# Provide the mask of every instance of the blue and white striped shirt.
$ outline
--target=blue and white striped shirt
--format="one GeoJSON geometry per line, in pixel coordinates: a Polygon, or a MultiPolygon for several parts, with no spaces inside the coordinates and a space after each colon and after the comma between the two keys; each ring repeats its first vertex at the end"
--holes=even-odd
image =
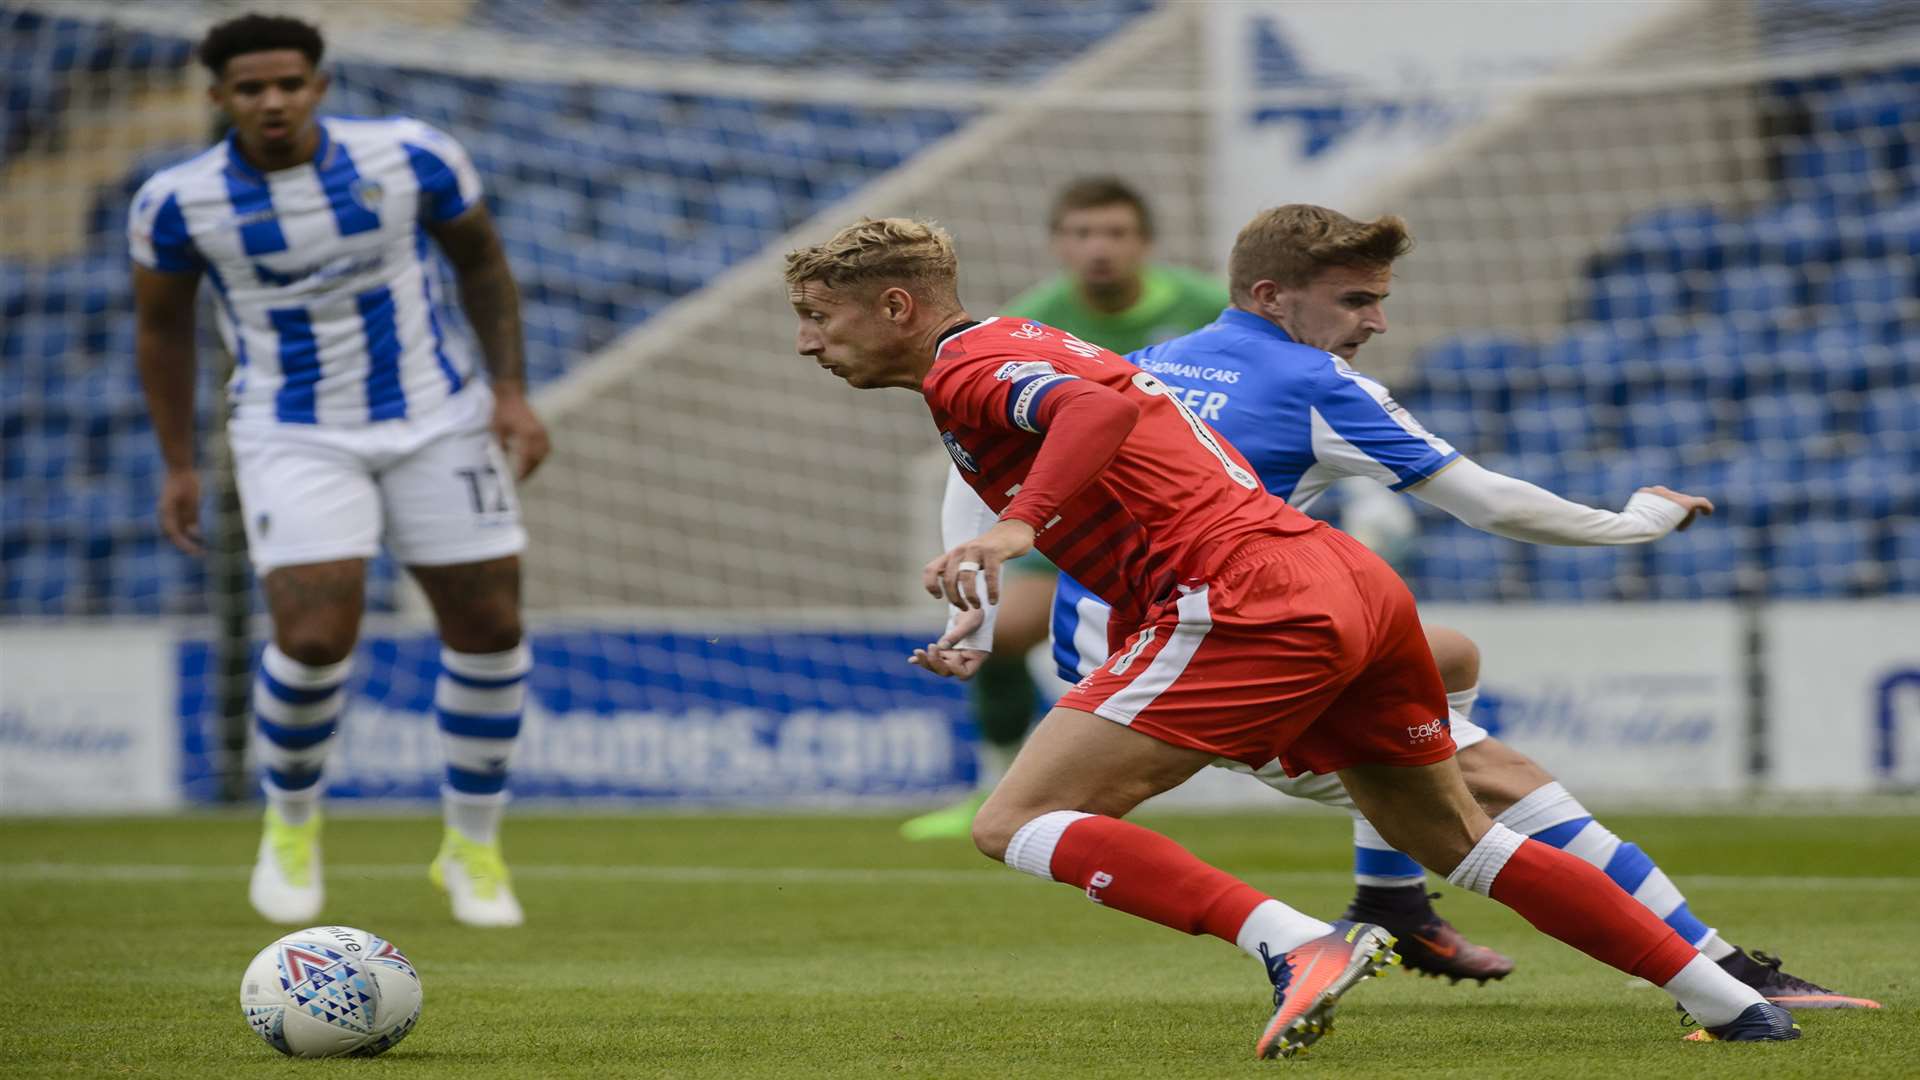
{"type": "MultiPolygon", "coordinates": [[[[1398,491],[1426,479],[1460,456],[1450,444],[1429,432],[1392,398],[1385,386],[1358,373],[1337,355],[1294,342],[1280,327],[1252,313],[1229,307],[1211,325],[1128,355],[1126,359],[1178,389],[1181,401],[1243,453],[1269,492],[1304,510],[1335,481],[1350,476],[1368,476],[1398,491]]],[[[1063,573],[1057,586],[1052,621],[1054,656],[1062,676],[1072,682],[1096,668],[1107,657],[1107,605],[1063,573]]]]}
{"type": "Polygon", "coordinates": [[[244,160],[232,138],[151,178],[135,197],[129,227],[131,257],[141,266],[164,272],[204,271],[218,295],[221,332],[237,363],[228,389],[237,419],[345,427],[421,415],[459,390],[475,372],[473,349],[435,314],[438,292],[425,225],[454,219],[481,199],[480,179],[463,149],[445,134],[409,118],[320,119],[321,141],[313,162],[264,174],[244,160]]]}

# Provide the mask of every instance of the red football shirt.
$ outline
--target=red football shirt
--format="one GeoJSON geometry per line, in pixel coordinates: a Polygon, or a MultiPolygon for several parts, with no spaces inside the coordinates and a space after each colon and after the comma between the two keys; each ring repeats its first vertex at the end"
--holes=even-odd
{"type": "Polygon", "coordinates": [[[999,317],[946,337],[921,388],[944,443],[966,480],[996,513],[1003,513],[1018,494],[1043,444],[1043,401],[1063,384],[1079,378],[1115,390],[1138,408],[1138,419],[1106,469],[1062,500],[1037,530],[1035,546],[1061,569],[1126,616],[1135,617],[1170,594],[1176,584],[1202,581],[1240,546],[1255,538],[1305,533],[1319,524],[1265,491],[1245,458],[1179,401],[1177,391],[1113,353],[1057,329],[1018,318],[999,317]]]}

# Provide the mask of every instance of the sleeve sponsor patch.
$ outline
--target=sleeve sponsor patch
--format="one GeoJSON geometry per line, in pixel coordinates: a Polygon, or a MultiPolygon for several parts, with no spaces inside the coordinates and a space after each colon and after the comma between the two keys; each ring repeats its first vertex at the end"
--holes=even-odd
{"type": "Polygon", "coordinates": [[[1036,361],[1012,361],[1004,364],[995,371],[995,379],[1003,381],[1012,381],[1032,376],[1054,374],[1055,370],[1049,362],[1036,361]]]}

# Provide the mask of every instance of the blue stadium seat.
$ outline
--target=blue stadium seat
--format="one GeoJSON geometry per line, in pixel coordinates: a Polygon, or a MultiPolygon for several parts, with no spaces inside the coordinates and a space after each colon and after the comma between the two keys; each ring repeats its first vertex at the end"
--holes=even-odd
{"type": "Polygon", "coordinates": [[[10,615],[58,615],[74,613],[84,575],[83,560],[72,544],[64,539],[30,540],[8,539],[0,542],[0,590],[0,609],[10,615]]]}
{"type": "Polygon", "coordinates": [[[926,0],[882,5],[836,2],[789,6],[703,2],[651,6],[645,19],[633,19],[630,7],[615,0],[577,0],[560,9],[528,0],[484,0],[474,6],[470,20],[487,28],[564,43],[614,47],[668,58],[776,66],[788,71],[850,66],[871,75],[944,73],[948,77],[971,79],[990,77],[1023,82],[1039,77],[1065,57],[1096,42],[1152,8],[1151,0],[1021,0],[1016,10],[1003,5],[982,5],[956,0],[926,0]],[[973,48],[959,52],[950,47],[954,40],[967,40],[973,48]]]}
{"type": "Polygon", "coordinates": [[[1848,455],[1809,465],[1810,500],[1816,510],[1837,518],[1889,521],[1920,516],[1920,475],[1905,461],[1870,453],[1865,455],[1848,455]]]}
{"type": "Polygon", "coordinates": [[[1887,541],[1886,561],[1888,572],[1887,584],[1889,591],[1907,595],[1920,596],[1920,520],[1910,519],[1890,523],[1887,541]]]}
{"type": "Polygon", "coordinates": [[[1470,398],[1461,395],[1439,394],[1421,388],[1400,399],[1402,404],[1431,432],[1448,441],[1463,452],[1472,455],[1487,448],[1487,432],[1499,426],[1488,422],[1488,415],[1475,409],[1470,398]]]}
{"type": "Polygon", "coordinates": [[[190,560],[163,538],[154,535],[133,537],[115,545],[104,573],[106,584],[105,597],[109,614],[149,616],[186,613],[192,610],[188,565],[199,560],[190,560]]]}
{"type": "Polygon", "coordinates": [[[1431,524],[1425,523],[1408,566],[1408,577],[1416,594],[1424,601],[1485,601],[1499,599],[1506,590],[1503,582],[1509,575],[1509,567],[1524,565],[1526,550],[1519,544],[1472,529],[1447,517],[1431,524]]]}
{"type": "Polygon", "coordinates": [[[1840,308],[1845,316],[1859,320],[1867,320],[1897,313],[1899,306],[1920,297],[1920,277],[1914,257],[1851,260],[1834,265],[1816,291],[1818,302],[1840,308]]]}
{"type": "Polygon", "coordinates": [[[1751,550],[1752,542],[1745,529],[1717,517],[1699,521],[1685,532],[1672,534],[1648,546],[1651,598],[1661,600],[1691,600],[1723,598],[1735,595],[1741,581],[1740,569],[1744,561],[1742,552],[1751,550]]]}
{"type": "Polygon", "coordinates": [[[1870,258],[1896,258],[1920,252],[1920,198],[1910,193],[1904,200],[1861,218],[1855,224],[1859,230],[1852,245],[1853,253],[1870,258]]]}
{"type": "Polygon", "coordinates": [[[1871,395],[1862,411],[1860,430],[1882,448],[1902,448],[1911,446],[1920,439],[1920,382],[1906,387],[1890,389],[1871,395]]]}
{"type": "Polygon", "coordinates": [[[1739,447],[1728,467],[1724,487],[1718,492],[1703,492],[1722,506],[1726,518],[1750,525],[1764,526],[1789,522],[1805,505],[1804,483],[1807,470],[1805,458],[1792,448],[1777,445],[1769,447],[1739,447]]]}
{"type": "Polygon", "coordinates": [[[1682,277],[1672,273],[1650,271],[1643,273],[1617,273],[1595,279],[1590,284],[1590,293],[1584,308],[1584,318],[1598,322],[1621,321],[1646,321],[1677,315],[1685,310],[1687,293],[1682,277]]]}
{"type": "Polygon", "coordinates": [[[1743,414],[1740,421],[1740,437],[1749,444],[1772,443],[1800,445],[1828,434],[1830,410],[1826,399],[1811,393],[1790,393],[1786,394],[1750,397],[1743,404],[1743,414]]]}
{"type": "Polygon", "coordinates": [[[1717,209],[1706,205],[1682,205],[1657,208],[1629,220],[1621,227],[1609,252],[1596,260],[1593,276],[1683,273],[1689,271],[1719,269],[1724,259],[1724,240],[1727,224],[1717,209]]]}
{"type": "Polygon", "coordinates": [[[1871,525],[1857,520],[1808,519],[1773,530],[1768,573],[1768,594],[1788,598],[1843,597],[1854,594],[1863,585],[1862,570],[1874,564],[1871,525]]]}
{"type": "Polygon", "coordinates": [[[1794,267],[1836,261],[1848,255],[1850,240],[1842,223],[1834,214],[1815,203],[1789,200],[1755,212],[1746,221],[1746,232],[1753,240],[1753,261],[1794,267]]]}
{"type": "Polygon", "coordinates": [[[1873,134],[1844,134],[1820,132],[1807,137],[1785,141],[1780,154],[1782,169],[1781,187],[1789,198],[1837,214],[1851,214],[1873,209],[1881,183],[1879,149],[1885,140],[1873,134]]]}
{"type": "Polygon", "coordinates": [[[1594,443],[1595,427],[1593,418],[1594,404],[1580,395],[1562,392],[1515,395],[1506,419],[1507,448],[1511,453],[1553,455],[1587,450],[1594,443]]]}
{"type": "Polygon", "coordinates": [[[1638,567],[1640,551],[1616,547],[1563,547],[1542,545],[1533,550],[1533,598],[1547,601],[1599,601],[1617,599],[1641,576],[1638,567]]]}
{"type": "Polygon", "coordinates": [[[18,436],[7,440],[5,461],[0,463],[0,478],[9,484],[21,484],[28,490],[35,490],[40,486],[57,484],[74,471],[78,453],[78,438],[71,419],[65,412],[43,413],[21,430],[18,436]]]}
{"type": "Polygon", "coordinates": [[[1802,302],[1802,286],[1797,274],[1784,266],[1764,266],[1731,268],[1711,278],[1707,286],[1694,292],[1695,311],[1728,316],[1739,312],[1771,314],[1795,307],[1802,302]]]}
{"type": "Polygon", "coordinates": [[[1664,396],[1633,401],[1620,411],[1618,429],[1620,445],[1629,449],[1674,448],[1711,441],[1719,431],[1719,409],[1711,402],[1692,397],[1664,396]]]}
{"type": "Polygon", "coordinates": [[[1828,321],[1810,327],[1785,330],[1775,327],[1756,337],[1747,355],[1749,373],[1745,388],[1751,394],[1805,391],[1826,392],[1842,388],[1851,378],[1856,365],[1875,344],[1867,328],[1856,322],[1828,321]]]}

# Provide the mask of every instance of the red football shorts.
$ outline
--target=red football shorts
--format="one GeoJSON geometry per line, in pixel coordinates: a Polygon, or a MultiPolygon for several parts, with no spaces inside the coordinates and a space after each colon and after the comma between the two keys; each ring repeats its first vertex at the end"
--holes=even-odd
{"type": "Polygon", "coordinates": [[[1257,541],[1239,550],[1206,582],[1180,587],[1180,594],[1152,612],[1107,661],[1061,698],[1057,705],[1093,713],[1175,745],[1199,750],[1259,768],[1279,758],[1288,774],[1324,773],[1359,764],[1425,765],[1454,755],[1445,691],[1409,590],[1391,567],[1358,542],[1330,527],[1301,535],[1257,541]]]}

